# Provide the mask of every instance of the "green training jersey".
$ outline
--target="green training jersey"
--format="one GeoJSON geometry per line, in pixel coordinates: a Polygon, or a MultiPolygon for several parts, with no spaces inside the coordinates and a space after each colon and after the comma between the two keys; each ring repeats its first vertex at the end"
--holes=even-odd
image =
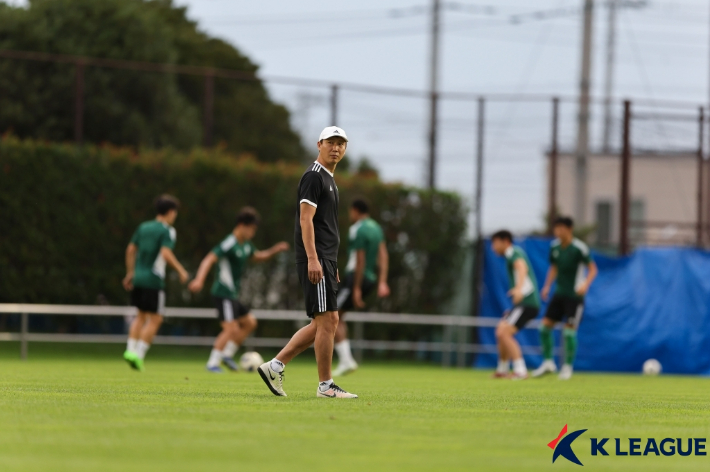
{"type": "Polygon", "coordinates": [[[230,234],[219,244],[211,251],[218,257],[217,270],[217,274],[211,292],[213,296],[221,298],[236,299],[239,295],[241,278],[249,261],[257,250],[250,241],[245,241],[242,245],[233,234],[230,234]]]}
{"type": "Polygon", "coordinates": [[[141,224],[132,237],[131,242],[137,246],[138,250],[135,265],[133,284],[136,287],[161,290],[165,288],[166,261],[159,252],[163,246],[174,250],[176,238],[176,232],[174,228],[156,220],[150,220],[141,224]]]}
{"type": "Polygon", "coordinates": [[[384,241],[384,236],[380,225],[371,218],[367,217],[360,220],[350,227],[348,248],[349,254],[346,269],[346,273],[354,273],[356,266],[358,250],[364,250],[365,254],[365,268],[364,277],[374,283],[377,279],[376,268],[380,243],[384,241]]]}
{"type": "Polygon", "coordinates": [[[579,286],[584,283],[586,276],[586,270],[591,261],[590,251],[587,245],[575,237],[567,247],[563,247],[559,239],[554,240],[551,245],[550,254],[550,263],[557,267],[557,274],[555,294],[561,296],[582,299],[576,292],[579,286]]]}
{"type": "Polygon", "coordinates": [[[519,305],[536,308],[540,308],[540,301],[538,293],[538,286],[536,278],[527,255],[523,249],[518,246],[512,245],[506,250],[504,255],[506,260],[506,266],[508,273],[510,288],[514,288],[517,284],[517,275],[514,268],[514,263],[518,260],[523,260],[526,264],[528,269],[528,273],[522,286],[523,298],[519,305]]]}

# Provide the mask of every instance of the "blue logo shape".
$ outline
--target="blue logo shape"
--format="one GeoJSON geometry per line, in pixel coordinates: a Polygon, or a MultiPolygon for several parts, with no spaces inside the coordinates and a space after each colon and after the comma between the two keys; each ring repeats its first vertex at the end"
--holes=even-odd
{"type": "MultiPolygon", "coordinates": [[[[578,465],[583,466],[583,465],[576,456],[571,446],[573,441],[577,439],[582,434],[588,430],[584,429],[582,430],[578,430],[571,433],[561,439],[558,438],[556,446],[554,450],[552,462],[553,464],[560,455],[569,461],[578,465]]],[[[561,437],[566,431],[566,424],[560,435],[561,437]]]]}

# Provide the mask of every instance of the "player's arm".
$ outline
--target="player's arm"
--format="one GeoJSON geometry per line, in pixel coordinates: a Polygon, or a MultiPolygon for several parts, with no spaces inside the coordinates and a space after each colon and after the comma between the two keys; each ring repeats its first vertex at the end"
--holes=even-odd
{"type": "Polygon", "coordinates": [[[135,264],[137,252],[137,247],[135,243],[132,242],[128,244],[125,254],[126,275],[123,280],[123,285],[126,290],[129,291],[133,289],[133,285],[132,281],[134,276],[135,270],[135,264]]]}
{"type": "Polygon", "coordinates": [[[317,256],[315,244],[315,237],[313,219],[316,212],[316,207],[304,202],[300,204],[300,223],[302,234],[303,243],[308,260],[308,277],[312,284],[318,284],[323,277],[323,270],[317,256]]]}
{"type": "Polygon", "coordinates": [[[365,251],[359,248],[356,252],[356,263],[354,272],[353,287],[353,304],[358,308],[363,308],[365,305],[362,299],[362,283],[364,276],[366,261],[365,251]]]}
{"type": "Polygon", "coordinates": [[[528,275],[528,267],[524,259],[521,258],[514,261],[513,267],[515,274],[515,285],[508,293],[512,298],[514,304],[517,305],[524,299],[523,287],[528,275]]]}
{"type": "Polygon", "coordinates": [[[596,277],[598,273],[598,269],[596,263],[590,259],[587,265],[587,276],[584,282],[576,291],[578,295],[583,296],[588,292],[589,288],[596,277]]]}
{"type": "Polygon", "coordinates": [[[181,283],[187,282],[188,276],[187,272],[182,265],[177,259],[172,250],[168,246],[164,246],[160,248],[160,253],[168,265],[169,265],[177,271],[180,278],[181,283]]]}
{"type": "Polygon", "coordinates": [[[378,276],[378,297],[383,298],[389,296],[390,290],[388,283],[387,284],[389,265],[389,254],[385,242],[380,242],[378,253],[378,258],[377,262],[379,271],[378,276]]]}
{"type": "Polygon", "coordinates": [[[275,256],[280,253],[289,250],[289,244],[283,241],[276,244],[267,250],[257,251],[252,255],[251,261],[255,263],[259,263],[267,261],[275,256]]]}
{"type": "Polygon", "coordinates": [[[210,252],[205,256],[201,262],[196,275],[194,279],[190,283],[188,287],[191,292],[195,293],[199,293],[202,289],[207,276],[209,273],[213,265],[218,261],[218,257],[214,252],[210,252]]]}
{"type": "Polygon", "coordinates": [[[553,263],[549,268],[547,273],[545,282],[543,287],[541,291],[541,295],[543,300],[547,301],[551,287],[552,283],[556,280],[558,272],[557,266],[553,263]]]}

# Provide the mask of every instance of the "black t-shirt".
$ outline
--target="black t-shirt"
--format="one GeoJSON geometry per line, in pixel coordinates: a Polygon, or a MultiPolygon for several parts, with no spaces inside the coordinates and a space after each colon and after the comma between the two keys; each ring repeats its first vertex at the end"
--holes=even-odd
{"type": "Polygon", "coordinates": [[[309,166],[299,182],[298,191],[298,200],[295,222],[295,242],[296,262],[307,262],[307,255],[304,246],[300,221],[300,209],[302,202],[317,208],[313,220],[316,252],[319,258],[325,259],[337,262],[337,257],[340,240],[338,222],[338,215],[339,193],[333,175],[316,161],[309,166]]]}

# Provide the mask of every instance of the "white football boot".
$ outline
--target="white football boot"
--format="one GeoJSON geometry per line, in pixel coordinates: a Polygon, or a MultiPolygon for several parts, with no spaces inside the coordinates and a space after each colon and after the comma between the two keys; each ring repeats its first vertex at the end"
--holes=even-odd
{"type": "Polygon", "coordinates": [[[283,379],[285,374],[283,372],[279,373],[273,370],[270,365],[270,361],[268,361],[257,368],[257,370],[263,380],[274,395],[287,397],[287,395],[283,389],[283,379]]]}
{"type": "Polygon", "coordinates": [[[570,364],[565,364],[561,367],[560,372],[558,378],[561,380],[568,380],[572,377],[573,373],[573,368],[570,364]]]}
{"type": "Polygon", "coordinates": [[[542,376],[548,373],[553,373],[557,372],[557,367],[554,360],[548,359],[549,360],[544,360],[542,364],[536,369],[532,372],[531,376],[534,378],[542,376]]]}
{"type": "Polygon", "coordinates": [[[320,385],[317,389],[317,398],[337,398],[354,399],[359,397],[355,394],[350,393],[337,386],[335,383],[331,383],[329,387],[324,391],[321,390],[320,385]]]}

